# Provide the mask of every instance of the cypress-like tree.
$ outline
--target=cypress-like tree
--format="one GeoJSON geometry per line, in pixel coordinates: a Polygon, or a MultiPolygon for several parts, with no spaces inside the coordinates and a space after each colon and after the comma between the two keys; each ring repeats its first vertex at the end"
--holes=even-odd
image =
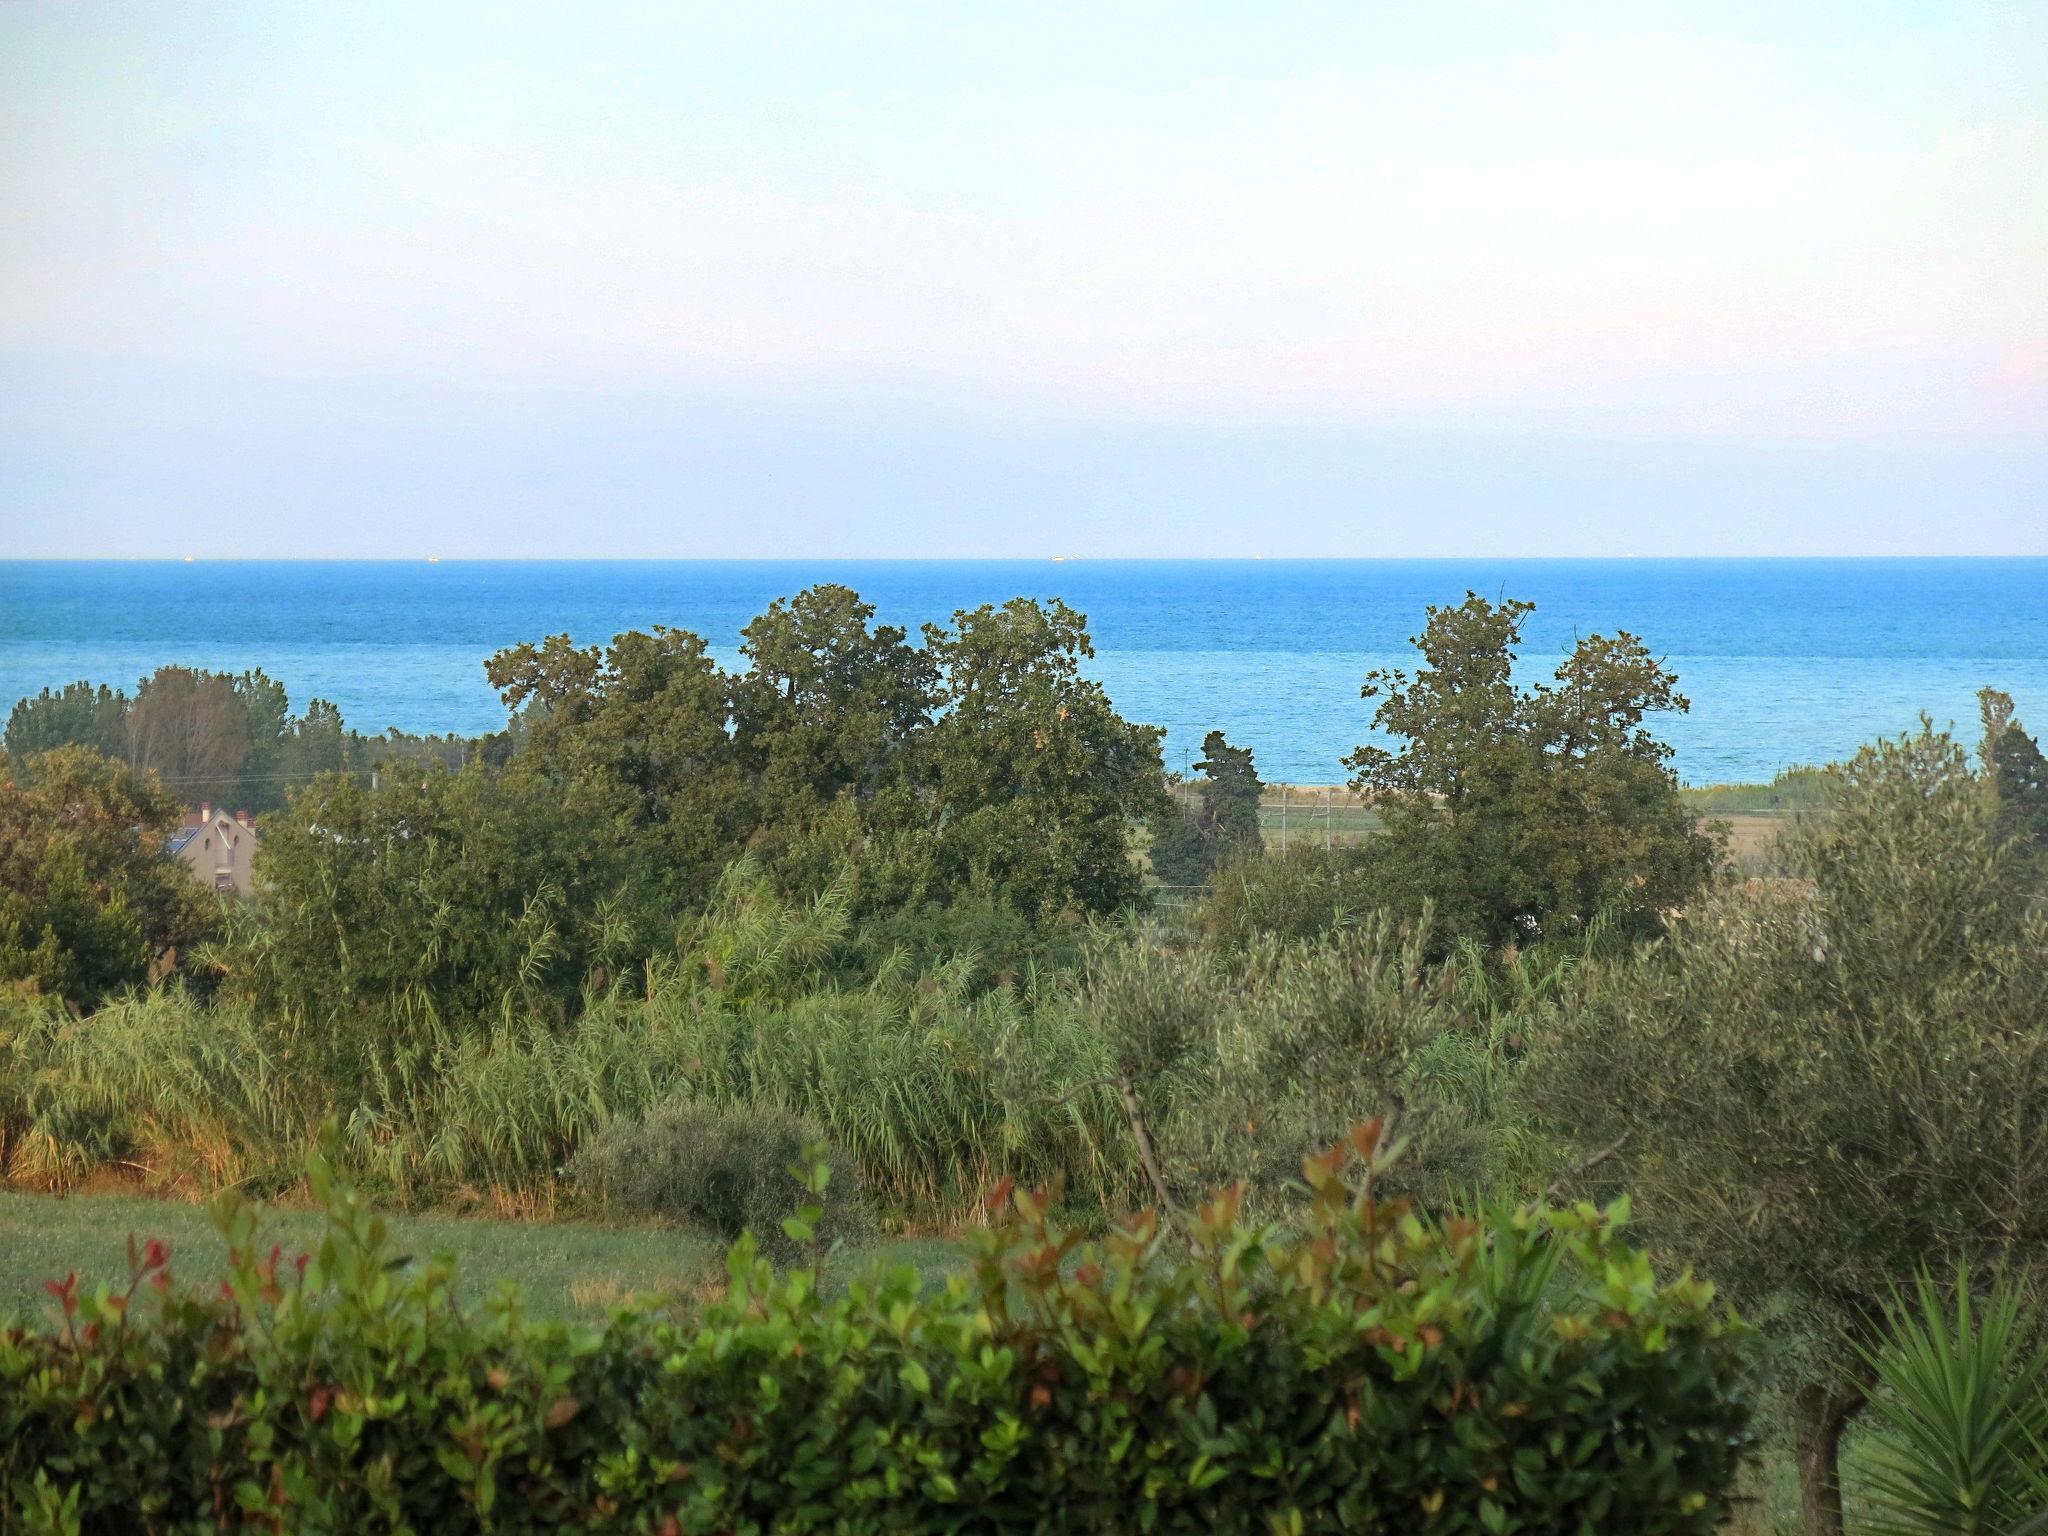
{"type": "Polygon", "coordinates": [[[1218,847],[1211,864],[1219,865],[1242,851],[1255,850],[1261,845],[1259,810],[1262,787],[1251,749],[1232,746],[1221,730],[1211,730],[1203,741],[1204,758],[1194,766],[1205,776],[1200,784],[1201,819],[1205,835],[1218,847]]]}

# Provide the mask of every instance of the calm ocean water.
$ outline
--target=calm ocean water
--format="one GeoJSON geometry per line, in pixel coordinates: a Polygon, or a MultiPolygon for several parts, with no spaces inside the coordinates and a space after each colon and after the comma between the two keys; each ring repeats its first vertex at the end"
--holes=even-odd
{"type": "Polygon", "coordinates": [[[1137,562],[197,562],[0,562],[0,704],[79,677],[129,687],[161,663],[267,671],[287,683],[296,707],[314,694],[335,701],[356,728],[478,732],[503,723],[481,663],[497,647],[565,630],[584,643],[659,622],[695,629],[732,661],[740,627],[771,599],[825,579],[853,585],[890,621],[910,625],[1012,595],[1059,596],[1088,615],[1099,654],[1092,667],[1125,715],[1168,727],[1168,764],[1187,762],[1211,727],[1254,747],[1266,777],[1315,783],[1341,780],[1340,757],[1368,735],[1369,710],[1357,690],[1369,667],[1408,664],[1425,603],[1456,602],[1467,589],[1537,601],[1524,652],[1532,674],[1550,670],[1578,634],[1627,628],[1643,636],[1677,671],[1694,710],[1662,725],[1689,783],[1766,779],[1784,766],[1837,759],[1871,736],[1908,729],[1923,709],[1975,744],[1977,687],[2006,688],[2032,728],[2048,727],[2048,559],[1548,560],[1137,562]]]}

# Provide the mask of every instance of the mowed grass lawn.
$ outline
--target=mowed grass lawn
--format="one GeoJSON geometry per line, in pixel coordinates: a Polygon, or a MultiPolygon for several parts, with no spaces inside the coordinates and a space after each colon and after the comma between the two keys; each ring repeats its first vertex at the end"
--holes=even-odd
{"type": "MultiPolygon", "coordinates": [[[[595,1318],[630,1294],[657,1298],[685,1294],[723,1274],[725,1246],[713,1238],[681,1230],[648,1226],[616,1227],[584,1222],[520,1222],[474,1218],[389,1215],[394,1252],[420,1259],[448,1253],[459,1259],[463,1295],[479,1301],[504,1281],[517,1285],[536,1314],[595,1318]]],[[[173,1247],[172,1271],[179,1284],[211,1286],[224,1274],[226,1248],[202,1206],[111,1194],[60,1196],[0,1192],[0,1315],[37,1319],[48,1304],[43,1282],[76,1270],[85,1286],[127,1284],[126,1238],[160,1237],[173,1247]]],[[[871,1263],[912,1264],[933,1280],[959,1265],[958,1249],[945,1239],[891,1240],[839,1252],[827,1265],[828,1276],[854,1274],[871,1263]]],[[[265,1207],[258,1233],[290,1254],[317,1246],[323,1228],[320,1213],[303,1208],[265,1207]]]]}

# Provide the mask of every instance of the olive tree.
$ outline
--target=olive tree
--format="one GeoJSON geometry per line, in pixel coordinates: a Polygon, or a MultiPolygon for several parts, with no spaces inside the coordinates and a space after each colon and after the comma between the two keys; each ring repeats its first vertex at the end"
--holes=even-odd
{"type": "Polygon", "coordinates": [[[1952,738],[1925,726],[1917,734],[1868,747],[1833,774],[1830,810],[1787,833],[1796,879],[1732,887],[1687,914],[1646,958],[1593,971],[1529,1070],[1537,1105],[1579,1148],[1574,1184],[1626,1186],[1662,1246],[1720,1282],[1777,1337],[1808,1528],[1816,1536],[1840,1532],[1839,1443],[1869,1393],[1858,1348],[1874,1339],[1886,1302],[1924,1266],[1952,1274],[1965,1258],[2036,1268],[2048,1258],[2048,920],[2029,912],[2011,842],[1997,833],[1995,806],[1952,738]]]}

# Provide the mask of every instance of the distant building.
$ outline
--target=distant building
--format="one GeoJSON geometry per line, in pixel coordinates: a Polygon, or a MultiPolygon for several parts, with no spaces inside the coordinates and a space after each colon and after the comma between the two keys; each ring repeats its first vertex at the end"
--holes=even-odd
{"type": "Polygon", "coordinates": [[[209,805],[185,816],[183,828],[170,839],[166,850],[185,862],[197,877],[216,889],[245,897],[253,892],[252,866],[260,839],[247,811],[226,812],[209,805]]]}

